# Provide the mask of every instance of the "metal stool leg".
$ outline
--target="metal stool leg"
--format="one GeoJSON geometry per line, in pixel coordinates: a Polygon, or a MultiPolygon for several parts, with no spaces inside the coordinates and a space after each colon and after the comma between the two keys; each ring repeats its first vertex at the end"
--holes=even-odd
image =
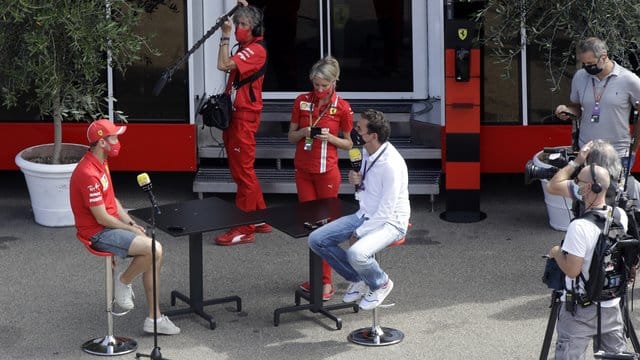
{"type": "Polygon", "coordinates": [[[105,256],[106,267],[105,268],[106,307],[108,328],[108,332],[106,336],[93,339],[86,342],[81,346],[84,352],[95,355],[108,356],[121,355],[133,352],[137,349],[137,342],[131,338],[116,336],[113,335],[113,314],[112,310],[113,302],[113,279],[112,256],[105,256]]]}
{"type": "MultiPolygon", "coordinates": [[[[385,305],[381,304],[372,310],[373,321],[372,326],[358,329],[351,332],[348,336],[348,340],[356,344],[367,346],[385,346],[400,343],[404,338],[404,333],[399,330],[393,328],[383,327],[379,325],[378,312],[379,308],[387,308],[392,307],[396,304],[387,304],[385,305]]],[[[380,263],[380,256],[376,254],[376,258],[380,263]]]]}

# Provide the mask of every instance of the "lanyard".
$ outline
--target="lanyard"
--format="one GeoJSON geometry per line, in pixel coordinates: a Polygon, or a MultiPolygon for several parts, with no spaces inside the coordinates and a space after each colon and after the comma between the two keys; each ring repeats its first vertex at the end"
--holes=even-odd
{"type": "Polygon", "coordinates": [[[596,94],[595,80],[592,78],[591,77],[592,83],[592,87],[594,99],[596,104],[600,104],[599,103],[608,84],[612,76],[608,76],[606,81],[602,89],[599,93],[600,94],[596,94]]]}
{"type": "Polygon", "coordinates": [[[369,167],[367,169],[367,162],[365,162],[364,167],[363,173],[362,175],[361,182],[364,182],[367,172],[373,167],[379,158],[383,155],[386,150],[388,146],[388,145],[384,147],[380,153],[373,161],[369,167]]]}
{"type": "Polygon", "coordinates": [[[334,107],[337,105],[337,101],[338,99],[336,94],[336,99],[334,103],[329,102],[322,112],[319,115],[315,122],[312,121],[312,111],[309,112],[309,126],[311,127],[315,127],[316,125],[324,115],[329,108],[334,107]]]}

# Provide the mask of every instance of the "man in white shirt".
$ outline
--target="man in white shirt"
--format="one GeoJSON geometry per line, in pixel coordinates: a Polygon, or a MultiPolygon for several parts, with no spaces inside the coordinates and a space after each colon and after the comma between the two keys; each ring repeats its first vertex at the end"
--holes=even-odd
{"type": "Polygon", "coordinates": [[[359,202],[360,208],[356,213],[342,217],[316,230],[309,235],[309,246],[317,254],[328,262],[335,271],[351,283],[344,296],[343,301],[350,302],[360,300],[359,307],[368,311],[382,303],[393,287],[393,283],[375,260],[374,254],[405,236],[409,221],[410,207],[408,192],[408,173],[405,161],[393,145],[388,142],[391,127],[381,111],[365,110],[356,126],[356,130],[364,142],[363,161],[360,171],[349,171],[349,183],[356,185],[356,198],[359,202]],[[338,245],[348,240],[351,246],[346,250],[338,245]]]}
{"type": "MultiPolygon", "coordinates": [[[[550,258],[554,258],[565,275],[565,295],[561,298],[562,304],[557,323],[556,360],[571,359],[584,359],[588,345],[597,333],[598,305],[580,300],[585,293],[585,283],[589,278],[589,271],[596,243],[602,231],[592,220],[578,218],[570,223],[562,245],[552,247],[549,253],[550,258]],[[575,302],[570,302],[567,307],[566,291],[571,291],[575,302]]],[[[605,203],[605,194],[610,182],[609,172],[602,167],[592,164],[583,168],[574,180],[578,188],[577,194],[585,203],[585,212],[595,212],[602,216],[613,210],[605,203]]],[[[622,316],[619,305],[620,298],[600,302],[601,337],[600,349],[608,353],[618,353],[626,350],[626,342],[624,338],[622,316]]],[[[626,214],[618,209],[621,225],[626,229],[628,221],[626,214]]]]}

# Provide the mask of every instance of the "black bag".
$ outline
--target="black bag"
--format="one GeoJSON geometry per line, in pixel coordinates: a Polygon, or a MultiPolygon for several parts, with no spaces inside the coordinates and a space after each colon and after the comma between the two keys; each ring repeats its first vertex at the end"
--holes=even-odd
{"type": "MultiPolygon", "coordinates": [[[[222,130],[227,129],[231,121],[233,105],[229,94],[226,92],[210,96],[200,108],[199,112],[202,116],[203,121],[203,125],[210,127],[215,127],[222,130]]],[[[232,86],[236,90],[247,84],[252,85],[254,81],[265,75],[267,64],[265,60],[265,63],[257,72],[246,78],[241,80],[239,78],[239,73],[237,70],[232,86]]],[[[251,102],[256,102],[256,97],[251,86],[249,92],[251,102]]],[[[263,41],[255,42],[267,50],[263,41]]]]}
{"type": "Polygon", "coordinates": [[[552,258],[548,258],[546,262],[545,267],[544,273],[542,278],[542,282],[547,285],[548,288],[556,290],[563,290],[565,287],[565,275],[557,264],[556,260],[552,258]]]}
{"type": "Polygon", "coordinates": [[[209,97],[200,108],[199,112],[202,116],[204,126],[215,127],[222,130],[227,129],[231,120],[232,106],[230,95],[226,93],[221,93],[209,97]]]}

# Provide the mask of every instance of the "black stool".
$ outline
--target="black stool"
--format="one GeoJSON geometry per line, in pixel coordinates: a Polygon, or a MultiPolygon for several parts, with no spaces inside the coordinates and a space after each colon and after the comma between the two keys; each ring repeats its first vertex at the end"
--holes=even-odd
{"type": "MultiPolygon", "coordinates": [[[[373,321],[371,327],[360,328],[351,332],[348,336],[348,340],[358,345],[371,346],[385,346],[400,343],[404,338],[404,333],[397,329],[386,327],[382,327],[379,323],[378,309],[383,308],[389,308],[395,306],[395,302],[388,304],[381,304],[372,310],[373,321]]],[[[405,236],[399,240],[391,244],[387,248],[403,244],[405,241],[405,236]]],[[[380,252],[374,255],[379,264],[381,260],[380,252]]]]}
{"type": "Polygon", "coordinates": [[[114,263],[113,254],[96,250],[92,248],[89,241],[80,238],[89,252],[97,256],[105,257],[105,281],[106,299],[107,325],[107,336],[99,337],[86,341],[82,346],[82,350],[92,355],[109,356],[121,355],[133,352],[137,349],[137,343],[134,339],[123,337],[113,335],[113,316],[122,316],[129,312],[117,313],[113,313],[114,290],[113,267],[114,263]]]}

